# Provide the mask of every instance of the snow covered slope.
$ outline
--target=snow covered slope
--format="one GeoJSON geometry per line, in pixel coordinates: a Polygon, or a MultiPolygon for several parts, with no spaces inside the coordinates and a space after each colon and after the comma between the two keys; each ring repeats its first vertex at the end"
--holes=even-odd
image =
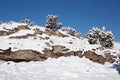
{"type": "MultiPolygon", "coordinates": [[[[17,63],[11,62],[7,62],[0,64],[0,80],[120,80],[120,75],[119,75],[117,70],[113,68],[113,64],[112,64],[105,62],[105,64],[104,65],[92,62],[84,57],[80,58],[76,57],[71,56],[73,57],[61,57],[57,59],[52,58],[48,58],[46,61],[40,62],[23,62],[17,63]]],[[[115,56],[120,53],[120,44],[116,42],[114,42],[114,45],[112,49],[110,49],[102,48],[101,45],[93,44],[94,45],[89,44],[88,40],[85,38],[80,38],[76,36],[73,36],[62,30],[61,29],[56,32],[52,32],[52,31],[43,27],[35,25],[36,26],[27,26],[27,24],[25,23],[10,22],[8,23],[4,23],[0,24],[0,51],[2,54],[2,50],[5,50],[9,48],[10,46],[12,51],[25,50],[34,50],[39,52],[42,54],[44,54],[44,50],[46,49],[50,49],[50,51],[53,47],[54,46],[58,45],[60,46],[64,46],[66,50],[66,52],[75,51],[82,51],[82,53],[83,53],[90,50],[91,51],[92,51],[99,55],[106,56],[103,54],[108,53],[110,53],[115,56]]]]}
{"type": "MultiPolygon", "coordinates": [[[[29,27],[29,29],[21,30],[20,30],[17,32],[10,34],[7,36],[0,36],[0,45],[3,45],[1,46],[0,47],[0,49],[8,49],[10,46],[12,49],[12,51],[14,51],[28,49],[35,50],[41,52],[41,54],[45,47],[46,48],[51,48],[49,45],[49,47],[44,43],[48,43],[52,46],[55,45],[59,45],[64,46],[69,49],[71,50],[69,51],[73,51],[84,50],[82,49],[87,50],[91,50],[95,48],[100,47],[100,45],[89,45],[88,41],[85,39],[80,39],[76,37],[70,35],[66,33],[61,30],[58,31],[63,34],[69,36],[67,37],[62,37],[54,36],[50,36],[45,33],[45,29],[44,27],[36,26],[32,26],[34,27],[29,27]],[[24,36],[28,34],[32,34],[35,36],[31,36],[27,38],[23,38],[19,39],[15,38],[9,38],[11,37],[15,37],[24,36]],[[42,31],[44,33],[41,35],[37,35],[39,34],[34,35],[35,33],[35,29],[38,29],[42,31]],[[49,39],[48,40],[44,39],[47,37],[49,37],[49,39]],[[43,38],[43,39],[40,40],[40,38],[43,38]],[[52,42],[54,43],[49,43],[52,42]],[[71,41],[71,45],[70,43],[71,41]]],[[[4,23],[0,25],[0,31],[5,31],[14,30],[14,28],[16,28],[20,26],[24,26],[23,25],[25,26],[25,22],[24,24],[22,23],[13,22],[10,24],[4,23]]]]}
{"type": "MultiPolygon", "coordinates": [[[[46,47],[47,48],[51,49],[52,46],[57,45],[66,46],[64,47],[70,50],[68,51],[78,51],[78,50],[82,51],[95,50],[99,54],[101,55],[105,53],[104,52],[100,50],[97,50],[95,49],[100,49],[101,46],[99,45],[90,45],[87,39],[79,38],[75,36],[71,36],[71,35],[66,33],[65,31],[59,30],[58,31],[60,34],[68,36],[66,37],[59,37],[57,33],[55,34],[57,35],[51,35],[53,36],[48,35],[51,33],[47,33],[46,28],[44,27],[39,26],[35,25],[36,26],[31,26],[27,28],[24,29],[24,27],[27,27],[27,24],[23,23],[11,22],[8,23],[4,23],[0,24],[0,31],[2,33],[1,31],[5,31],[9,33],[10,34],[6,35],[0,36],[0,49],[8,49],[10,46],[12,49],[12,51],[23,50],[29,49],[39,51],[41,53],[43,53],[43,51],[46,47]],[[41,34],[36,34],[37,30],[41,32],[43,33],[41,34]],[[18,29],[15,33],[15,28],[18,28],[18,29]],[[19,29],[19,27],[23,27],[21,28],[19,29]],[[50,43],[47,45],[45,44],[50,43]]],[[[115,43],[114,47],[116,47],[110,50],[111,51],[120,52],[118,47],[116,46],[120,46],[120,44],[115,43]]]]}
{"type": "Polygon", "coordinates": [[[52,59],[50,58],[47,60],[43,62],[27,62],[29,63],[23,62],[19,63],[9,62],[4,63],[0,65],[0,80],[120,80],[120,76],[116,70],[112,68],[109,68],[113,66],[110,64],[103,65],[96,63],[93,62],[88,60],[89,59],[81,58],[81,59],[77,57],[61,57],[57,59],[52,58],[52,59]]]}

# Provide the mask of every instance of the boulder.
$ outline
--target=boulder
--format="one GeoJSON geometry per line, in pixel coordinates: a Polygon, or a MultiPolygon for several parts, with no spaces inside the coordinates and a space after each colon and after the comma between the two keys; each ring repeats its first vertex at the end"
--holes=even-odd
{"type": "Polygon", "coordinates": [[[84,56],[89,59],[93,61],[94,62],[100,63],[103,64],[107,61],[106,60],[103,56],[99,55],[98,55],[94,52],[90,51],[86,51],[83,56],[84,56]]]}
{"type": "Polygon", "coordinates": [[[62,53],[64,51],[65,47],[66,46],[54,45],[56,46],[52,46],[53,52],[54,53],[62,53]]]}
{"type": "Polygon", "coordinates": [[[74,54],[75,56],[82,57],[83,55],[82,56],[82,51],[75,51],[74,54]]]}
{"type": "Polygon", "coordinates": [[[45,50],[43,50],[44,54],[43,57],[47,59],[47,58],[51,57],[53,52],[52,51],[52,50],[45,48],[45,50]]]}
{"type": "Polygon", "coordinates": [[[39,53],[39,52],[31,50],[17,50],[19,51],[10,52],[4,51],[6,52],[1,52],[0,55],[0,60],[11,61],[17,62],[26,61],[41,61],[45,60],[45,58],[41,56],[43,55],[39,53]]]}
{"type": "Polygon", "coordinates": [[[57,34],[55,32],[50,29],[45,29],[45,34],[49,35],[50,36],[55,36],[57,34]]]}
{"type": "Polygon", "coordinates": [[[105,56],[106,62],[114,63],[115,62],[115,58],[117,58],[113,55],[110,54],[112,53],[106,53],[105,56]]]}
{"type": "Polygon", "coordinates": [[[44,32],[37,28],[35,30],[35,34],[37,34],[42,35],[44,32]]]}
{"type": "Polygon", "coordinates": [[[4,31],[0,31],[0,36],[4,36],[8,35],[8,32],[4,31]]]}

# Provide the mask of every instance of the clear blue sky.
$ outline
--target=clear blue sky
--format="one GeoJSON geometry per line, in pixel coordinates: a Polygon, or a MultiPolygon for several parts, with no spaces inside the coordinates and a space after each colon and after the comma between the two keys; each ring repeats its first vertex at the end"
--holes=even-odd
{"type": "Polygon", "coordinates": [[[115,40],[118,41],[120,41],[120,0],[0,0],[0,20],[5,22],[10,20],[19,21],[26,18],[33,20],[37,25],[45,26],[46,16],[49,14],[54,14],[59,16],[58,22],[62,22],[64,26],[69,26],[75,28],[76,30],[84,35],[90,30],[93,26],[101,28],[102,26],[106,26],[107,30],[111,30],[115,36],[115,40]]]}

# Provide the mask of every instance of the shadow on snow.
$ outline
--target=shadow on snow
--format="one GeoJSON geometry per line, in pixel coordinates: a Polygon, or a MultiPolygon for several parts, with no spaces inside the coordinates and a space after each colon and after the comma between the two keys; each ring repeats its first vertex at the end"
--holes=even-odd
{"type": "Polygon", "coordinates": [[[120,64],[114,64],[113,67],[110,68],[115,68],[118,72],[120,75],[120,64]]]}

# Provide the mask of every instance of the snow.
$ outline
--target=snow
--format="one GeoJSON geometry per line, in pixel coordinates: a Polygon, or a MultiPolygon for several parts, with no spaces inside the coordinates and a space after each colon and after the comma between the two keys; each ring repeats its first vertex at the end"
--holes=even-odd
{"type": "MultiPolygon", "coordinates": [[[[43,53],[44,48],[48,48],[51,49],[51,47],[49,47],[44,43],[49,43],[51,46],[58,45],[64,46],[69,49],[71,50],[69,51],[76,51],[85,49],[84,50],[84,51],[91,50],[96,48],[100,46],[98,45],[90,45],[87,40],[88,39],[80,39],[76,37],[72,36],[71,36],[65,32],[61,30],[57,30],[61,33],[65,35],[67,35],[70,37],[62,37],[54,36],[50,36],[44,33],[41,35],[37,35],[35,36],[22,39],[11,39],[8,37],[13,37],[26,35],[29,34],[33,34],[35,33],[35,29],[37,28],[43,31],[44,32],[45,32],[45,28],[37,25],[33,26],[35,27],[28,27],[31,29],[21,30],[15,33],[11,34],[8,36],[1,36],[0,39],[0,49],[8,49],[10,46],[12,49],[12,51],[23,50],[29,49],[39,51],[41,53],[43,53]],[[49,37],[49,40],[40,40],[40,37],[45,38],[45,37],[49,37]],[[54,43],[50,43],[51,40],[54,43]],[[32,39],[35,38],[37,39],[32,39]]],[[[8,29],[12,29],[14,28],[19,26],[17,25],[26,25],[23,23],[12,22],[10,23],[4,23],[0,26],[6,26],[4,27],[8,29]]],[[[2,30],[1,28],[0,30],[2,30]]]]}
{"type": "Polygon", "coordinates": [[[28,30],[21,30],[17,32],[10,35],[9,36],[9,37],[16,36],[21,36],[29,34],[34,34],[35,32],[36,31],[28,30]]]}
{"type": "Polygon", "coordinates": [[[6,38],[4,39],[5,38],[1,39],[1,41],[0,45],[3,45],[1,46],[0,47],[0,49],[8,49],[10,46],[12,49],[12,51],[23,50],[27,50],[25,49],[32,50],[33,50],[43,53],[42,50],[43,52],[44,48],[50,48],[46,46],[45,42],[49,42],[46,40],[41,40],[40,42],[39,38],[35,39],[31,38],[23,39],[10,39],[6,38]]]}
{"type": "Polygon", "coordinates": [[[69,51],[77,51],[82,50],[86,51],[98,48],[99,47],[101,46],[99,45],[90,45],[87,40],[88,39],[83,39],[83,40],[72,36],[61,38],[63,37],[51,36],[50,39],[55,43],[52,45],[60,45],[64,46],[69,49],[71,50],[69,51]],[[72,42],[72,44],[69,43],[72,42]]]}
{"type": "Polygon", "coordinates": [[[70,34],[68,34],[65,32],[61,30],[58,30],[58,32],[62,33],[64,35],[70,36],[70,34]]]}
{"type": "Polygon", "coordinates": [[[29,63],[23,62],[19,63],[9,62],[4,63],[0,65],[0,80],[119,80],[120,78],[120,76],[116,70],[116,69],[111,68],[112,66],[111,64],[107,64],[103,65],[96,63],[92,62],[85,58],[81,58],[70,56],[72,57],[61,57],[57,59],[51,58],[50,58],[43,62],[27,62],[29,63]]]}
{"type": "Polygon", "coordinates": [[[23,23],[11,22],[7,23],[2,23],[0,26],[0,30],[5,31],[6,31],[6,29],[8,29],[12,30],[17,27],[23,25],[24,26],[28,24],[23,23]],[[5,28],[5,29],[4,29],[4,28],[5,28]]]}

